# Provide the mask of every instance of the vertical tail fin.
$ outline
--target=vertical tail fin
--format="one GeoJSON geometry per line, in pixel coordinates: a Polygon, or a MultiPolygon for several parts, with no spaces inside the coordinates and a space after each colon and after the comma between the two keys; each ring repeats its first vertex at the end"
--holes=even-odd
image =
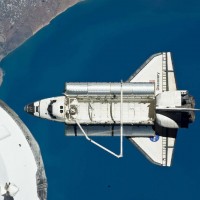
{"type": "MultiPolygon", "coordinates": [[[[170,52],[164,52],[155,54],[148,59],[128,80],[130,82],[155,82],[155,93],[156,95],[162,92],[167,91],[173,91],[177,90],[175,75],[170,52]]],[[[172,161],[174,147],[177,133],[177,129],[173,129],[158,127],[156,124],[156,137],[132,137],[128,139],[136,145],[139,149],[150,161],[159,165],[166,166],[170,166],[172,161]]]]}

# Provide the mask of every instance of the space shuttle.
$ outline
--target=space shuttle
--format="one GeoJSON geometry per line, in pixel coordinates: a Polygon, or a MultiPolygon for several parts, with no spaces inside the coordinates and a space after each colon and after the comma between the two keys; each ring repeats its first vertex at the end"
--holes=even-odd
{"type": "Polygon", "coordinates": [[[93,82],[73,82],[65,83],[65,91],[62,96],[49,98],[34,102],[25,106],[25,111],[37,117],[65,123],[65,136],[83,136],[89,141],[111,154],[119,158],[123,156],[123,139],[126,138],[132,143],[153,163],[162,166],[171,166],[178,128],[188,128],[189,124],[193,122],[195,118],[195,102],[194,98],[190,95],[187,90],[178,90],[177,88],[173,64],[170,51],[152,55],[126,82],[105,82],[101,83],[93,82]],[[120,140],[120,145],[119,154],[116,153],[93,140],[94,136],[119,136],[120,140]]]}

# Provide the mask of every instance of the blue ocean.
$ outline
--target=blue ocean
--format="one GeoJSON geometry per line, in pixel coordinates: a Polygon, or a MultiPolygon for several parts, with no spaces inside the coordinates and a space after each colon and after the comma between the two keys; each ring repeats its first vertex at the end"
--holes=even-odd
{"type": "MultiPolygon", "coordinates": [[[[172,52],[177,82],[179,89],[187,89],[196,99],[196,107],[200,108],[200,24],[200,2],[196,1],[158,0],[153,1],[143,0],[86,0],[72,7],[52,21],[51,24],[41,30],[3,60],[0,65],[5,72],[4,80],[0,90],[1,99],[17,112],[33,134],[40,146],[48,180],[48,200],[78,200],[82,199],[93,200],[123,200],[147,200],[200,199],[200,133],[200,114],[196,113],[196,121],[187,129],[179,130],[173,162],[173,166],[169,168],[164,168],[151,164],[128,140],[124,140],[124,157],[120,159],[115,158],[94,146],[83,138],[79,137],[65,137],[63,124],[40,119],[27,114],[23,109],[26,104],[45,98],[62,95],[65,82],[106,81],[110,82],[125,81],[130,77],[145,60],[153,54],[164,51],[172,52]]],[[[117,152],[119,151],[119,138],[96,138],[99,142],[117,152]]]]}

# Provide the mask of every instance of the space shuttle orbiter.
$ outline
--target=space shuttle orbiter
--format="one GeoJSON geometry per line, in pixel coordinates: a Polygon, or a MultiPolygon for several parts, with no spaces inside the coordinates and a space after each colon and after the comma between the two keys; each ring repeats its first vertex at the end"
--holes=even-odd
{"type": "Polygon", "coordinates": [[[123,154],[123,136],[127,138],[153,163],[163,166],[171,166],[172,159],[177,133],[178,128],[187,128],[189,123],[193,122],[195,117],[194,98],[190,96],[187,90],[177,90],[173,66],[170,52],[163,52],[151,56],[126,82],[112,83],[98,83],[94,82],[90,83],[65,83],[65,92],[63,96],[49,98],[34,102],[25,106],[25,111],[35,116],[65,123],[65,132],[66,136],[85,136],[87,140],[114,155],[121,158],[123,154]],[[117,154],[91,139],[91,136],[120,136],[120,155],[117,154]]]}

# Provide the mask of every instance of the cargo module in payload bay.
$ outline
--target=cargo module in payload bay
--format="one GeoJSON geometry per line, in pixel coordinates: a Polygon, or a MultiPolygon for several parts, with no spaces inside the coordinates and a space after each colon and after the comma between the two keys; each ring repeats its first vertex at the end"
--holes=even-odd
{"type": "Polygon", "coordinates": [[[49,98],[34,102],[25,106],[25,111],[35,116],[51,120],[62,122],[66,123],[65,130],[66,136],[85,136],[87,140],[115,156],[118,157],[123,157],[123,139],[124,135],[128,139],[153,163],[163,166],[171,166],[172,159],[178,128],[187,128],[189,124],[194,121],[195,117],[194,111],[199,109],[194,108],[195,105],[194,98],[190,96],[187,90],[177,90],[173,66],[170,52],[163,52],[152,56],[129,78],[127,82],[111,83],[98,83],[94,82],[90,83],[66,83],[64,96],[49,98]],[[91,139],[90,136],[120,136],[120,154],[117,154],[91,139]]]}

